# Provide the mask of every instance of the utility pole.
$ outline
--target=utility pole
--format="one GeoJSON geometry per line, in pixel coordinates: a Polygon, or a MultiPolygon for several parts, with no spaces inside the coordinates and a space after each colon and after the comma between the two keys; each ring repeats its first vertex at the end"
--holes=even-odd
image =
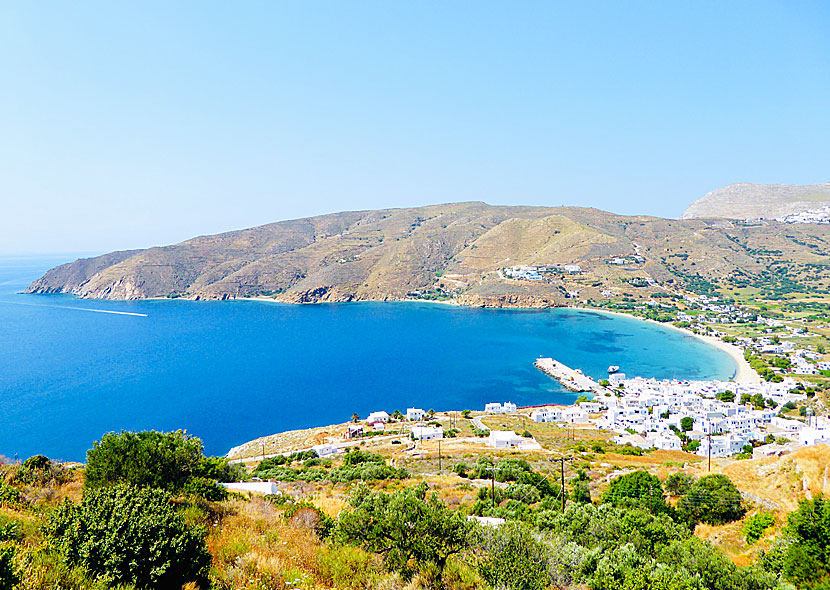
{"type": "Polygon", "coordinates": [[[575,459],[572,457],[567,458],[565,457],[559,457],[561,458],[551,459],[551,462],[560,462],[560,468],[561,488],[562,512],[564,513],[566,505],[565,480],[564,477],[564,465],[566,461],[571,461],[575,459]]]}
{"type": "Polygon", "coordinates": [[[708,450],[707,454],[708,458],[707,472],[711,472],[711,434],[710,432],[707,436],[708,440],[708,450]]]}
{"type": "Polygon", "coordinates": [[[442,468],[441,444],[441,439],[438,439],[438,453],[439,471],[439,475],[441,474],[442,468]]]}
{"type": "Polygon", "coordinates": [[[496,464],[494,459],[493,464],[491,472],[491,496],[494,509],[496,507],[495,492],[495,474],[496,464]]]}
{"type": "Polygon", "coordinates": [[[262,459],[264,462],[265,458],[265,446],[263,442],[262,444],[262,459]]]}

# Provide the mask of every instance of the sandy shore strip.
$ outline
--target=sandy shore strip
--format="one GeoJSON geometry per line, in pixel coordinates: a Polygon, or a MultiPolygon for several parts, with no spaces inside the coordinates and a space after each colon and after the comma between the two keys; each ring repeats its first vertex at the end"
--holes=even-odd
{"type": "Polygon", "coordinates": [[[761,378],[745,359],[743,351],[740,347],[724,342],[718,338],[713,336],[707,336],[696,334],[690,330],[684,328],[680,328],[670,323],[663,323],[625,313],[600,309],[580,307],[576,309],[631,318],[637,320],[643,321],[679,331],[685,334],[696,338],[728,354],[735,361],[737,368],[736,373],[732,380],[739,383],[761,383],[761,378]]]}

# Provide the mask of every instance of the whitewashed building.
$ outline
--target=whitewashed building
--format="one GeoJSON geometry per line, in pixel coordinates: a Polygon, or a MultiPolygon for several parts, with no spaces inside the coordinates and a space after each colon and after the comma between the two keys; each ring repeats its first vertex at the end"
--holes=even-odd
{"type": "Polygon", "coordinates": [[[406,416],[407,420],[412,421],[420,421],[424,419],[426,413],[423,409],[413,408],[408,408],[406,412],[406,416]]]}

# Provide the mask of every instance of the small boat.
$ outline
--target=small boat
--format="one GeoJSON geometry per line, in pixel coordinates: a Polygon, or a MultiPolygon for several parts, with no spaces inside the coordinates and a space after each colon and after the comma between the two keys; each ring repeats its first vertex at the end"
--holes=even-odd
{"type": "Polygon", "coordinates": [[[615,365],[612,365],[608,367],[608,373],[611,374],[615,373],[619,371],[620,367],[615,365]]]}

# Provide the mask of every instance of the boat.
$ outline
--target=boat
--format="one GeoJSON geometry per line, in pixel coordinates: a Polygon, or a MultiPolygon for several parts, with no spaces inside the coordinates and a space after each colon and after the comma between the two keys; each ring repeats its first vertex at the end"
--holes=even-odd
{"type": "Polygon", "coordinates": [[[615,373],[619,371],[620,367],[615,365],[612,365],[608,367],[608,373],[611,374],[615,373]]]}

